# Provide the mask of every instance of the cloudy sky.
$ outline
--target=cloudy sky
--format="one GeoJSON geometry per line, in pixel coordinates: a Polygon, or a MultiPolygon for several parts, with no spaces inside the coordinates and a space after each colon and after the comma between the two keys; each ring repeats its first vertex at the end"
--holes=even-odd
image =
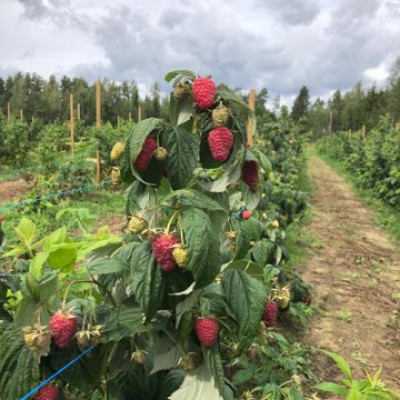
{"type": "Polygon", "coordinates": [[[312,96],[325,96],[337,88],[350,89],[359,79],[368,84],[384,84],[388,69],[400,53],[400,0],[199,0],[195,1],[175,0],[0,0],[0,76],[7,76],[18,71],[37,73],[48,79],[49,74],[82,76],[91,82],[99,76],[119,81],[135,80],[144,91],[156,80],[160,82],[167,71],[180,68],[191,69],[201,75],[211,74],[216,81],[245,89],[267,87],[271,100],[279,93],[289,104],[302,85],[307,85],[312,96]]]}

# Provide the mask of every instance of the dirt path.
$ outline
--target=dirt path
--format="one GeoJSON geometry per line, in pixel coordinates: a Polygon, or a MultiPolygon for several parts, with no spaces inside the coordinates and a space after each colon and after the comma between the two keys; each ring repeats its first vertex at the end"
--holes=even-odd
{"type": "MultiPolygon", "coordinates": [[[[400,390],[400,300],[392,298],[392,294],[400,291],[400,251],[373,222],[374,214],[366,208],[351,190],[348,184],[322,160],[312,155],[309,159],[309,174],[315,185],[315,191],[311,201],[313,215],[310,227],[313,236],[322,242],[321,248],[312,250],[306,271],[302,275],[305,281],[311,284],[314,290],[315,303],[319,305],[320,311],[311,319],[305,335],[306,341],[315,348],[329,349],[342,355],[351,365],[357,377],[364,375],[362,369],[366,368],[376,370],[381,363],[383,367],[383,378],[391,389],[400,390]]],[[[316,353],[313,357],[315,372],[319,380],[341,379],[342,375],[338,373],[332,362],[323,355],[316,353]]]]}
{"type": "Polygon", "coordinates": [[[12,181],[0,181],[0,204],[14,200],[19,199],[29,190],[29,185],[22,179],[12,181]]]}

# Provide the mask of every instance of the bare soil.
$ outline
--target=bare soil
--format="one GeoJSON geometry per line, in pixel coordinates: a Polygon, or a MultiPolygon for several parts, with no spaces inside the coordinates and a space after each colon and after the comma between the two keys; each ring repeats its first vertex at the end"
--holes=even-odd
{"type": "MultiPolygon", "coordinates": [[[[392,390],[400,390],[400,300],[393,298],[393,294],[400,291],[400,253],[398,248],[374,222],[374,215],[352,191],[347,183],[323,161],[314,155],[309,158],[309,174],[315,186],[314,194],[311,199],[312,217],[310,228],[313,235],[322,244],[316,248],[312,249],[306,270],[302,274],[303,279],[313,287],[314,302],[319,306],[319,310],[309,323],[305,336],[306,342],[314,348],[331,350],[338,353],[350,363],[356,377],[365,376],[364,369],[376,371],[381,364],[383,368],[382,378],[392,390]]],[[[315,373],[319,381],[328,380],[339,380],[343,377],[331,360],[317,350],[312,356],[315,373]]]]}
{"type": "Polygon", "coordinates": [[[29,185],[22,179],[12,181],[0,181],[0,205],[3,203],[21,199],[25,193],[29,190],[29,185]]]}

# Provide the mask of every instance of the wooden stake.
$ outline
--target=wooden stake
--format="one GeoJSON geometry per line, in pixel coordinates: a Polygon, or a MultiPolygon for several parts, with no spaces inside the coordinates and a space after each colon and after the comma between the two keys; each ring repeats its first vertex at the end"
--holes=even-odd
{"type": "Polygon", "coordinates": [[[131,118],[132,120],[131,116],[131,112],[129,112],[128,116],[128,120],[130,124],[131,122],[131,118]]]}
{"type": "Polygon", "coordinates": [[[101,182],[101,161],[100,150],[97,150],[96,155],[96,182],[99,183],[101,182]]]}
{"type": "Polygon", "coordinates": [[[80,102],[78,102],[77,107],[77,120],[80,121],[81,113],[80,102]]]}
{"type": "Polygon", "coordinates": [[[120,117],[118,114],[117,119],[117,128],[119,131],[120,127],[120,117]]]}
{"type": "Polygon", "coordinates": [[[366,126],[364,125],[363,124],[362,131],[362,136],[364,141],[366,138],[366,132],[367,134],[366,130],[366,126]]]}
{"type": "Polygon", "coordinates": [[[332,132],[333,114],[332,110],[331,112],[330,110],[330,114],[329,127],[329,132],[332,132]]]}
{"type": "Polygon", "coordinates": [[[142,121],[141,120],[142,115],[141,114],[141,107],[139,104],[138,113],[138,122],[142,121]]]}
{"type": "Polygon", "coordinates": [[[99,78],[96,82],[96,129],[100,129],[101,127],[101,83],[99,78]]]}
{"type": "Polygon", "coordinates": [[[352,137],[352,131],[350,128],[348,131],[348,135],[351,140],[352,137]]]}
{"type": "Polygon", "coordinates": [[[399,130],[400,130],[400,122],[397,122],[396,125],[396,129],[399,130]]]}
{"type": "Polygon", "coordinates": [[[22,122],[23,118],[23,111],[24,110],[20,109],[20,119],[22,122]]]}
{"type": "MultiPolygon", "coordinates": [[[[249,119],[247,127],[247,143],[248,147],[252,147],[253,145],[253,134],[252,136],[253,128],[253,121],[250,119],[249,119]]],[[[254,113],[255,109],[255,91],[254,89],[250,89],[249,96],[249,107],[254,113]]]]}
{"type": "Polygon", "coordinates": [[[71,92],[70,97],[70,127],[71,145],[71,158],[74,158],[74,104],[73,95],[71,92]]]}
{"type": "Polygon", "coordinates": [[[7,119],[9,125],[11,122],[11,106],[10,102],[8,102],[7,107],[7,119]]]}

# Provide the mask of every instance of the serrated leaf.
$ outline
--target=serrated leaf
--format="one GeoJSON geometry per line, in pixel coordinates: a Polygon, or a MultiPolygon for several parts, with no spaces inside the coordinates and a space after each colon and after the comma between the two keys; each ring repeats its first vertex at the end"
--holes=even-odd
{"type": "Polygon", "coordinates": [[[338,367],[345,375],[351,382],[352,379],[352,375],[350,367],[348,363],[340,355],[330,351],[324,350],[321,351],[335,361],[338,367]]]}
{"type": "Polygon", "coordinates": [[[228,263],[225,270],[232,269],[234,269],[245,272],[253,277],[261,280],[264,274],[263,271],[264,269],[260,264],[253,262],[249,260],[238,260],[228,263]]]}
{"type": "Polygon", "coordinates": [[[215,227],[206,213],[199,209],[194,208],[183,211],[181,224],[184,231],[189,253],[189,259],[187,269],[192,271],[195,279],[197,288],[204,287],[213,281],[219,272],[221,261],[219,238],[219,232],[216,232],[215,227]]]}
{"type": "Polygon", "coordinates": [[[29,267],[29,271],[32,276],[36,279],[39,280],[41,276],[44,263],[46,262],[49,255],[48,253],[42,252],[44,253],[39,253],[35,255],[35,256],[30,262],[29,267]]]}
{"type": "Polygon", "coordinates": [[[165,336],[161,337],[155,336],[152,347],[153,361],[153,368],[150,373],[151,374],[163,370],[168,370],[177,367],[180,359],[183,355],[179,347],[172,340],[165,336]]]}
{"type": "Polygon", "coordinates": [[[129,270],[129,264],[126,262],[116,258],[112,258],[108,257],[109,258],[99,258],[91,260],[88,264],[87,267],[90,273],[98,275],[116,273],[129,270]]]}
{"type": "Polygon", "coordinates": [[[167,167],[171,186],[174,190],[183,188],[188,184],[193,175],[193,172],[197,166],[197,161],[199,149],[199,140],[197,136],[180,127],[174,127],[172,131],[170,132],[166,146],[168,152],[167,167]]]}
{"type": "Polygon", "coordinates": [[[270,263],[275,259],[276,245],[274,242],[267,240],[260,240],[262,241],[258,241],[252,249],[251,252],[254,259],[258,264],[263,265],[270,263]]]}
{"type": "Polygon", "coordinates": [[[25,217],[23,217],[20,222],[18,226],[15,230],[18,236],[23,243],[28,247],[30,247],[34,240],[36,236],[36,227],[34,223],[29,219],[25,217]]]}
{"type": "Polygon", "coordinates": [[[134,252],[132,256],[130,268],[131,268],[131,278],[133,291],[146,317],[146,322],[148,322],[152,319],[159,309],[165,295],[166,283],[165,274],[157,263],[148,242],[143,242],[134,252]]]}
{"type": "Polygon", "coordinates": [[[58,273],[57,271],[53,271],[45,274],[39,282],[39,289],[40,301],[42,304],[48,301],[51,297],[56,295],[58,286],[58,273]]]}
{"type": "Polygon", "coordinates": [[[173,79],[179,76],[186,77],[187,77],[193,80],[196,78],[196,74],[192,71],[188,70],[176,70],[168,72],[165,76],[164,79],[166,82],[170,82],[173,79]]]}
{"type": "Polygon", "coordinates": [[[258,331],[262,313],[266,303],[267,296],[264,288],[261,282],[244,272],[232,269],[223,272],[222,285],[223,291],[227,300],[236,316],[239,323],[240,345],[242,349],[246,349],[251,344],[254,337],[258,331]]]}
{"type": "Polygon", "coordinates": [[[219,350],[218,343],[216,343],[210,348],[203,348],[203,352],[210,368],[210,370],[214,378],[217,387],[220,393],[224,393],[223,392],[225,386],[224,377],[224,371],[220,353],[219,350]]]}
{"type": "Polygon", "coordinates": [[[209,400],[223,400],[216,386],[214,379],[207,365],[203,364],[191,373],[186,375],[180,388],[169,397],[170,400],[209,400]]]}
{"type": "Polygon", "coordinates": [[[60,247],[50,252],[47,260],[49,265],[52,269],[63,270],[61,271],[66,272],[72,269],[77,259],[77,249],[73,247],[67,243],[59,246],[60,247]]]}
{"type": "Polygon", "coordinates": [[[201,290],[197,290],[193,292],[188,296],[181,302],[177,304],[176,309],[176,327],[180,326],[179,325],[180,319],[182,318],[183,314],[192,310],[194,306],[197,302],[202,293],[202,291],[201,290]]]}
{"type": "Polygon", "coordinates": [[[314,389],[338,394],[342,396],[346,396],[348,390],[335,383],[331,382],[323,382],[314,386],[314,389]]]}
{"type": "Polygon", "coordinates": [[[192,99],[188,96],[180,101],[174,98],[171,93],[169,105],[169,114],[170,120],[172,124],[177,126],[182,125],[189,121],[192,117],[193,110],[192,99]]]}
{"type": "Polygon", "coordinates": [[[131,134],[130,139],[130,158],[131,162],[135,162],[136,159],[140,152],[141,152],[142,146],[147,136],[154,130],[158,128],[161,124],[163,120],[156,118],[149,118],[144,120],[137,123],[134,127],[131,134]]]}

